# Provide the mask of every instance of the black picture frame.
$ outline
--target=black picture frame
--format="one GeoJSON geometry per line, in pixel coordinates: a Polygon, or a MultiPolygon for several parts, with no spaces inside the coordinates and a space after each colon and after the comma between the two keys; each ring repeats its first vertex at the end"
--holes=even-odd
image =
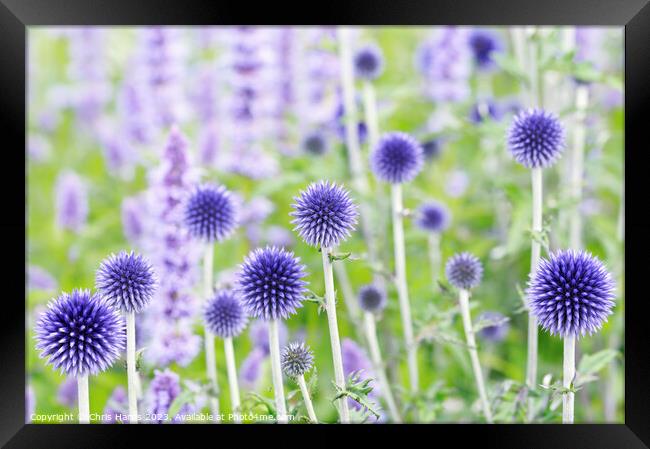
{"type": "Polygon", "coordinates": [[[156,440],[185,447],[194,444],[227,444],[222,438],[226,433],[241,433],[240,438],[258,437],[293,446],[314,443],[310,433],[327,432],[329,445],[365,444],[367,438],[404,435],[406,444],[455,445],[479,444],[504,448],[650,448],[650,360],[647,347],[650,336],[648,298],[643,289],[643,278],[650,267],[648,262],[647,185],[643,153],[648,151],[647,110],[650,103],[650,3],[646,0],[475,0],[330,1],[321,3],[285,4],[274,2],[265,6],[246,2],[218,1],[214,2],[158,0],[119,1],[95,0],[0,0],[0,143],[2,147],[0,183],[1,201],[0,224],[5,248],[3,286],[11,288],[2,299],[4,322],[0,327],[2,354],[0,370],[0,441],[8,448],[75,448],[132,447],[129,443],[145,438],[145,445],[156,440]],[[625,221],[626,313],[625,326],[625,424],[529,425],[461,425],[297,426],[256,425],[253,433],[248,426],[158,426],[46,425],[24,424],[25,390],[25,331],[23,318],[25,292],[17,280],[25,277],[25,265],[13,260],[16,254],[26,254],[18,236],[26,234],[25,211],[21,196],[27,199],[24,175],[25,159],[20,149],[25,148],[26,110],[26,61],[27,27],[41,25],[196,25],[241,24],[275,24],[488,25],[605,25],[625,27],[625,189],[628,206],[625,221]]]}

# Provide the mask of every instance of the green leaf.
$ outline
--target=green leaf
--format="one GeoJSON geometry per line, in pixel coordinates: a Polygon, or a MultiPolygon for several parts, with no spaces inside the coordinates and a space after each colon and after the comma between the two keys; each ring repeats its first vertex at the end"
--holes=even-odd
{"type": "Polygon", "coordinates": [[[168,417],[167,421],[171,421],[178,413],[183,405],[187,404],[189,402],[193,399],[193,392],[189,391],[190,390],[185,390],[180,393],[173,401],[170,406],[168,410],[168,417]]]}
{"type": "Polygon", "coordinates": [[[583,376],[591,375],[600,371],[619,355],[618,351],[611,349],[605,349],[593,354],[585,354],[581,359],[577,371],[583,376]]]}
{"type": "Polygon", "coordinates": [[[352,252],[347,252],[345,253],[335,253],[337,254],[330,253],[329,252],[328,257],[330,261],[331,262],[342,260],[345,260],[351,257],[352,252]]]}

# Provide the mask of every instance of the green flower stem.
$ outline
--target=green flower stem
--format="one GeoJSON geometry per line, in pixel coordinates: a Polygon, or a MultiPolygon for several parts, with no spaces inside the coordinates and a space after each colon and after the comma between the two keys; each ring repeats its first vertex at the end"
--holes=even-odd
{"type": "Polygon", "coordinates": [[[228,379],[230,392],[231,408],[235,423],[241,423],[240,414],[241,410],[240,403],[240,395],[237,376],[235,358],[232,338],[224,338],[224,349],[226,361],[228,379]]]}
{"type": "Polygon", "coordinates": [[[469,305],[469,291],[465,289],[460,289],[459,294],[459,304],[466,338],[466,342],[468,346],[471,360],[472,367],[485,419],[489,423],[493,422],[492,416],[484,382],[477,349],[474,332],[471,320],[469,305]]]}
{"type": "Polygon", "coordinates": [[[90,422],[89,401],[89,390],[88,375],[85,375],[77,377],[78,398],[78,402],[79,424],[87,424],[90,422]]]}
{"type": "MultiPolygon", "coordinates": [[[[564,338],[563,371],[563,387],[566,389],[570,388],[574,380],[576,370],[575,365],[575,355],[576,343],[575,336],[567,336],[564,338]]],[[[574,393],[566,391],[563,395],[562,399],[563,404],[562,415],[562,422],[565,424],[572,424],[574,420],[574,393]]]]}
{"type": "Polygon", "coordinates": [[[304,375],[297,376],[297,381],[299,385],[305,404],[309,418],[312,423],[318,423],[318,422],[313,406],[309,393],[305,380],[304,375]]]}
{"type": "Polygon", "coordinates": [[[586,112],[589,100],[589,87],[581,85],[576,88],[575,97],[575,106],[576,110],[575,123],[573,131],[573,141],[570,165],[571,169],[570,180],[570,192],[573,203],[569,223],[569,247],[577,250],[582,248],[582,219],[580,211],[580,204],[582,197],[583,167],[584,163],[584,153],[586,137],[586,128],[585,124],[586,112]]]}
{"type": "Polygon", "coordinates": [[[417,393],[419,381],[418,379],[417,350],[414,337],[409,299],[408,294],[406,275],[406,265],[403,220],[403,213],[402,192],[400,184],[391,184],[392,213],[396,283],[399,301],[405,344],[407,352],[410,392],[417,393]]]}
{"type": "Polygon", "coordinates": [[[277,320],[271,320],[269,323],[269,344],[273,383],[277,417],[277,422],[281,424],[286,424],[288,421],[282,375],[280,357],[279,334],[277,320]]]}
{"type": "MultiPolygon", "coordinates": [[[[218,386],[217,371],[214,342],[214,335],[205,326],[204,331],[204,339],[206,363],[206,369],[208,381],[212,389],[212,393],[210,396],[210,408],[213,416],[213,422],[219,423],[220,408],[219,399],[216,395],[218,391],[218,386]]],[[[211,244],[206,245],[203,263],[204,275],[204,301],[207,301],[213,293],[213,248],[211,244]]]]}
{"type": "Polygon", "coordinates": [[[126,312],[127,353],[127,370],[128,392],[129,424],[138,424],[138,414],[137,393],[136,378],[137,374],[136,369],[136,347],[135,324],[135,312],[126,312]]]}
{"type": "Polygon", "coordinates": [[[389,412],[394,423],[401,423],[401,417],[390,387],[384,368],[376,331],[376,327],[375,316],[369,312],[364,312],[364,325],[365,330],[371,357],[374,367],[375,372],[378,378],[380,385],[382,394],[387,403],[389,412]]]}
{"type": "MultiPolygon", "coordinates": [[[[323,247],[321,250],[324,275],[326,303],[326,308],[329,330],[336,385],[341,389],[345,389],[345,379],[342,361],[341,348],[337,321],[332,262],[328,258],[333,249],[329,247],[323,247]]],[[[346,424],[350,422],[350,418],[348,405],[346,397],[338,400],[339,408],[340,422],[346,424]]]]}

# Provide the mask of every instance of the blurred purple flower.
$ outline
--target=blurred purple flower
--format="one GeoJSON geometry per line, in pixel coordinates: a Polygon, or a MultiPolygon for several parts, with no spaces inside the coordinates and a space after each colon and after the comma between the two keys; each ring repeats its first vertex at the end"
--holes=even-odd
{"type": "Polygon", "coordinates": [[[77,383],[77,379],[73,377],[67,377],[59,386],[57,393],[57,401],[61,404],[70,408],[76,408],[77,404],[78,392],[77,383]]]}
{"type": "Polygon", "coordinates": [[[56,220],[57,224],[60,228],[70,230],[74,232],[79,232],[86,223],[88,212],[88,196],[85,182],[73,171],[65,171],[59,175],[56,182],[55,191],[55,200],[56,220]]]}
{"type": "Polygon", "coordinates": [[[423,42],[417,50],[416,59],[416,65],[425,80],[425,92],[433,101],[444,102],[459,102],[467,99],[470,93],[471,57],[470,49],[467,43],[467,29],[455,27],[442,27],[436,29],[432,36],[423,42]]]}
{"type": "Polygon", "coordinates": [[[124,423],[128,422],[128,399],[126,390],[122,385],[115,387],[111,395],[108,399],[103,411],[103,423],[124,423]]]}
{"type": "Polygon", "coordinates": [[[36,290],[53,291],[58,288],[58,282],[50,273],[40,266],[33,265],[29,265],[27,269],[27,278],[29,290],[36,290]]]}

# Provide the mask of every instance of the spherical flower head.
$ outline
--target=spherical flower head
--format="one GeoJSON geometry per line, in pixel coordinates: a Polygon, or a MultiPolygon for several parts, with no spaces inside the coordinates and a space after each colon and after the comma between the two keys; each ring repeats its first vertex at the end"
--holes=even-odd
{"type": "Polygon", "coordinates": [[[501,49],[502,45],[498,35],[496,33],[489,30],[481,29],[477,29],[472,31],[469,37],[469,45],[473,53],[476,64],[479,69],[487,69],[494,66],[493,54],[501,49]]]}
{"type": "Polygon", "coordinates": [[[310,371],[313,365],[313,355],[308,346],[301,342],[293,342],[283,349],[281,356],[281,364],[283,372],[289,377],[296,378],[310,371]]]}
{"type": "Polygon", "coordinates": [[[353,61],[356,75],[360,78],[366,80],[373,80],[377,78],[382,74],[384,67],[384,59],[381,49],[375,45],[369,45],[358,50],[354,57],[353,61]]]}
{"type": "Polygon", "coordinates": [[[368,284],[360,288],[358,295],[359,305],[361,309],[367,312],[376,313],[382,311],[386,305],[386,295],[384,290],[376,285],[372,284],[368,284]]]}
{"type": "Polygon", "coordinates": [[[425,231],[435,233],[439,233],[447,229],[451,219],[449,211],[445,205],[436,201],[431,201],[421,205],[417,210],[416,219],[416,223],[419,228],[425,231]]]}
{"type": "Polygon", "coordinates": [[[582,336],[592,334],[601,328],[614,305],[613,299],[614,283],[610,274],[599,259],[583,251],[566,250],[552,253],[548,259],[542,259],[531,278],[527,292],[530,311],[538,320],[541,326],[552,334],[563,336],[582,336]]]}
{"type": "Polygon", "coordinates": [[[107,369],[117,360],[125,345],[125,328],[124,323],[118,312],[102,297],[87,290],[74,290],[70,293],[63,293],[49,304],[47,310],[42,313],[35,326],[35,331],[37,342],[36,348],[41,351],[40,358],[48,358],[47,363],[69,376],[81,376],[98,373],[107,369]]]}
{"type": "Polygon", "coordinates": [[[215,335],[222,338],[230,338],[238,336],[245,329],[248,319],[246,311],[237,293],[232,290],[219,290],[213,298],[209,299],[205,307],[204,314],[204,320],[207,328],[215,335]]]}
{"type": "Polygon", "coordinates": [[[196,188],[186,203],[184,213],[184,223],[193,237],[209,242],[215,242],[222,241],[234,231],[237,225],[235,204],[230,192],[225,187],[205,184],[196,188]]]}
{"type": "Polygon", "coordinates": [[[292,206],[294,210],[290,215],[294,217],[291,223],[296,225],[295,229],[301,237],[308,245],[327,248],[337,245],[348,237],[356,225],[358,213],[357,208],[350,198],[348,191],[342,187],[328,181],[321,181],[309,185],[306,190],[301,192],[299,196],[294,198],[295,202],[292,206]]]}
{"type": "Polygon", "coordinates": [[[548,167],[554,164],[561,155],[565,145],[563,128],[556,116],[539,109],[529,109],[519,113],[515,118],[508,132],[508,147],[516,161],[528,168],[548,167]]]}
{"type": "Polygon", "coordinates": [[[309,154],[316,156],[320,156],[325,154],[329,149],[328,143],[326,137],[322,132],[318,131],[314,131],[306,135],[303,139],[301,143],[301,147],[303,151],[309,154]]]}
{"type": "Polygon", "coordinates": [[[491,311],[487,311],[478,316],[478,322],[488,322],[488,324],[481,328],[478,333],[480,337],[487,341],[495,343],[502,341],[506,336],[510,327],[508,320],[504,315],[498,312],[491,311]]]}
{"type": "Polygon", "coordinates": [[[469,290],[478,285],[482,279],[483,269],[480,260],[475,256],[467,252],[463,252],[455,255],[447,261],[445,270],[447,279],[451,285],[459,289],[464,289],[469,290]]]}
{"type": "Polygon", "coordinates": [[[250,316],[267,320],[285,319],[296,312],[302,305],[306,282],[302,280],[305,276],[305,268],[297,257],[292,253],[276,247],[267,247],[263,249],[259,248],[251,252],[245,259],[239,270],[237,284],[245,308],[250,316]]]}
{"type": "Polygon", "coordinates": [[[415,178],[422,168],[423,162],[423,151],[421,146],[416,140],[406,133],[398,132],[392,132],[382,136],[370,158],[370,164],[373,171],[377,178],[383,181],[395,184],[408,182],[415,178]]]}
{"type": "Polygon", "coordinates": [[[118,255],[113,254],[104,260],[97,271],[95,284],[98,291],[115,308],[121,311],[139,313],[147,306],[157,289],[157,279],[151,264],[142,256],[133,252],[128,253],[122,250],[118,255]]]}
{"type": "Polygon", "coordinates": [[[442,142],[438,139],[431,139],[421,143],[424,159],[427,160],[432,160],[436,159],[441,156],[442,148],[442,142]]]}

